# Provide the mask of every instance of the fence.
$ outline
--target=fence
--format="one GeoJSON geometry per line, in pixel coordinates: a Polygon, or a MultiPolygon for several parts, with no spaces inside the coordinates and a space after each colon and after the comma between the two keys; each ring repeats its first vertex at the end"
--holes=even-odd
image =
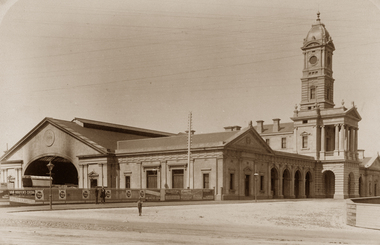
{"type": "Polygon", "coordinates": [[[373,197],[371,198],[358,198],[348,199],[346,202],[346,217],[347,217],[346,221],[347,225],[355,226],[359,227],[375,229],[380,229],[380,197],[373,197]]]}
{"type": "MultiPolygon", "coordinates": [[[[134,202],[141,198],[147,201],[167,201],[210,200],[214,200],[214,189],[117,189],[105,188],[105,202],[134,202]]],[[[96,199],[95,189],[63,188],[51,188],[52,200],[55,204],[60,203],[94,203],[96,199]]],[[[8,190],[10,199],[10,202],[15,202],[31,204],[44,204],[49,202],[50,188],[24,188],[26,189],[8,190]]],[[[98,200],[100,203],[100,193],[101,189],[98,189],[98,200]]]]}

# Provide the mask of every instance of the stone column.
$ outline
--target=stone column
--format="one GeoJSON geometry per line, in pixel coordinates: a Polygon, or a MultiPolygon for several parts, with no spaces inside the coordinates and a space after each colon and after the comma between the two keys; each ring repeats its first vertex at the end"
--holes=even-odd
{"type": "Polygon", "coordinates": [[[298,149],[297,145],[298,141],[297,143],[298,139],[297,135],[298,131],[298,127],[296,127],[294,128],[293,139],[293,152],[298,153],[298,149]]]}
{"type": "Polygon", "coordinates": [[[280,165],[278,173],[278,198],[284,198],[284,194],[282,188],[283,190],[283,178],[282,169],[280,165]]]}
{"type": "Polygon", "coordinates": [[[306,171],[304,170],[302,170],[301,174],[301,178],[299,182],[299,198],[306,198],[305,190],[306,178],[306,171]]]}
{"type": "Polygon", "coordinates": [[[359,128],[356,128],[355,131],[355,144],[354,142],[355,148],[355,152],[354,150],[355,154],[355,159],[358,160],[358,132],[359,128]]]}
{"type": "Polygon", "coordinates": [[[325,130],[325,126],[321,126],[321,154],[320,156],[323,161],[325,158],[325,154],[326,148],[325,144],[326,140],[325,130]]]}
{"type": "Polygon", "coordinates": [[[295,198],[294,190],[295,184],[295,174],[294,169],[293,167],[289,167],[292,169],[289,170],[290,174],[290,182],[289,180],[290,184],[289,182],[290,188],[290,194],[289,192],[290,198],[295,198]]]}
{"type": "Polygon", "coordinates": [[[340,138],[340,146],[339,151],[340,149],[340,155],[344,155],[345,149],[345,126],[343,123],[341,126],[340,135],[341,133],[340,138]]]}
{"type": "Polygon", "coordinates": [[[339,155],[339,147],[340,149],[339,144],[339,124],[334,125],[335,127],[335,144],[334,155],[337,156],[339,155]]]}

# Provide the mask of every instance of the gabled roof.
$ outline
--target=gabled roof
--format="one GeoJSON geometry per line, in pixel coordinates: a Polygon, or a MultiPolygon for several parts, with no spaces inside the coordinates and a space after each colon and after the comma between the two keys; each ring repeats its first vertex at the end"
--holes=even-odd
{"type": "Polygon", "coordinates": [[[363,159],[362,160],[359,165],[360,165],[360,167],[372,170],[380,170],[380,156],[378,155],[371,157],[367,157],[363,159]]]}
{"type": "MultiPolygon", "coordinates": [[[[181,134],[181,135],[166,137],[134,140],[122,141],[118,142],[118,149],[116,150],[116,154],[143,153],[153,152],[176,151],[180,150],[182,151],[188,148],[188,134],[181,134]]],[[[243,135],[248,134],[252,135],[256,140],[260,142],[261,146],[266,149],[267,152],[272,152],[271,148],[269,147],[252,127],[249,127],[242,130],[236,131],[232,131],[212,133],[200,134],[195,134],[191,136],[191,150],[199,149],[214,148],[226,147],[231,145],[243,135]]]]}
{"type": "Polygon", "coordinates": [[[102,154],[111,153],[115,151],[117,146],[117,141],[126,140],[130,140],[148,137],[155,137],[173,135],[168,133],[131,127],[121,125],[106,123],[84,119],[79,119],[77,118],[72,121],[61,120],[47,117],[45,118],[0,158],[0,162],[11,155],[18,149],[28,142],[31,137],[47,124],[50,124],[68,134],[102,154]]]}

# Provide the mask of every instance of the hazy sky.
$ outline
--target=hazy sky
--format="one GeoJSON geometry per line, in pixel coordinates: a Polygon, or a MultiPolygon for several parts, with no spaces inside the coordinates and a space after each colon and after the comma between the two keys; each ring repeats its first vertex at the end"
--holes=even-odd
{"type": "Polygon", "coordinates": [[[176,133],[186,130],[189,110],[193,112],[193,128],[199,133],[223,131],[225,126],[238,125],[246,127],[250,121],[262,120],[271,124],[273,118],[280,118],[282,122],[289,122],[296,104],[301,102],[301,80],[303,65],[302,43],[316,18],[316,12],[320,11],[322,21],[331,35],[336,48],[333,58],[335,85],[334,99],[336,106],[341,106],[342,98],[349,109],[354,100],[363,119],[359,124],[359,148],[366,150],[366,156],[374,155],[380,148],[380,13],[375,0],[294,0],[290,1],[246,0],[194,0],[190,1],[172,0],[56,0],[10,1],[0,0],[0,14],[6,12],[0,26],[0,93],[2,116],[0,120],[0,150],[5,151],[7,142],[10,148],[42,120],[46,117],[68,120],[78,117],[176,133]]]}

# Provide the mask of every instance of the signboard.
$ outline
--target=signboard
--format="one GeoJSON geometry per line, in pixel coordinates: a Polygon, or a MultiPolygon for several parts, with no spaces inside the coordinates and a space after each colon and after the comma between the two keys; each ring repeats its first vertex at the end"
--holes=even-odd
{"type": "Polygon", "coordinates": [[[58,194],[59,198],[59,200],[66,200],[66,190],[59,190],[58,194]]]}
{"type": "Polygon", "coordinates": [[[35,200],[39,200],[40,201],[44,200],[44,194],[43,190],[35,190],[35,200]]]}
{"type": "Polygon", "coordinates": [[[209,200],[213,200],[214,198],[214,190],[212,189],[204,189],[203,192],[203,199],[209,200]]]}
{"type": "Polygon", "coordinates": [[[89,200],[90,192],[89,190],[82,190],[82,198],[87,200],[88,198],[89,200]]]}
{"type": "Polygon", "coordinates": [[[145,191],[144,190],[140,190],[139,193],[139,198],[145,198],[145,191]]]}
{"type": "Polygon", "coordinates": [[[168,189],[166,190],[165,191],[165,200],[180,200],[180,192],[182,191],[178,190],[168,189]]]}
{"type": "Polygon", "coordinates": [[[105,198],[107,199],[111,199],[111,190],[105,190],[105,198]]]}
{"type": "Polygon", "coordinates": [[[148,200],[160,200],[161,194],[160,195],[160,190],[146,190],[145,193],[145,198],[148,200]]]}
{"type": "Polygon", "coordinates": [[[181,200],[192,200],[193,198],[192,190],[181,190],[181,200]]]}
{"type": "Polygon", "coordinates": [[[128,198],[132,198],[132,191],[130,190],[126,190],[126,197],[128,198]]]}

